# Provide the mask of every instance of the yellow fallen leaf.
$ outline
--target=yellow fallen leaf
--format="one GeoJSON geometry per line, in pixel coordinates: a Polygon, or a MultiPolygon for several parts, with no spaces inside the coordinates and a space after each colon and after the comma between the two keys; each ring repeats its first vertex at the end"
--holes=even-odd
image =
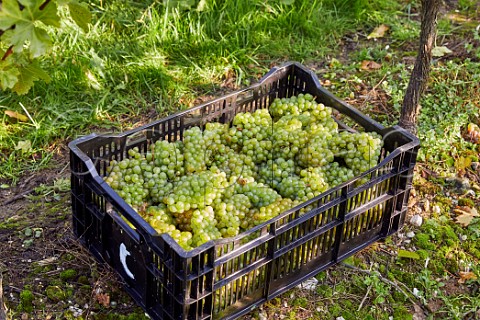
{"type": "Polygon", "coordinates": [[[480,217],[480,215],[476,209],[464,206],[460,207],[458,207],[453,210],[457,215],[455,222],[459,224],[464,227],[468,226],[475,217],[480,217]]]}
{"type": "Polygon", "coordinates": [[[432,49],[432,56],[435,57],[441,57],[447,54],[453,53],[452,52],[448,47],[444,46],[437,46],[432,49]]]}
{"type": "Polygon", "coordinates": [[[465,22],[472,21],[465,16],[457,13],[450,13],[446,15],[447,18],[455,22],[465,22]]]}
{"type": "Polygon", "coordinates": [[[378,26],[367,36],[367,39],[377,38],[381,38],[384,37],[385,33],[389,30],[389,26],[385,25],[386,24],[382,24],[378,26]]]}
{"type": "Polygon", "coordinates": [[[22,122],[26,122],[28,121],[28,117],[17,112],[10,110],[6,110],[5,113],[8,116],[22,122]]]}
{"type": "Polygon", "coordinates": [[[472,272],[459,272],[460,280],[459,278],[458,283],[462,284],[466,282],[468,280],[476,280],[477,278],[477,276],[472,272]]]}
{"type": "Polygon", "coordinates": [[[364,70],[374,70],[379,69],[381,68],[381,64],[377,63],[373,61],[367,60],[363,60],[365,61],[362,61],[360,68],[364,70]]]}
{"type": "Polygon", "coordinates": [[[21,140],[23,141],[18,141],[17,146],[15,146],[15,150],[20,150],[24,153],[30,152],[32,148],[31,143],[31,141],[29,140],[21,140]]]}

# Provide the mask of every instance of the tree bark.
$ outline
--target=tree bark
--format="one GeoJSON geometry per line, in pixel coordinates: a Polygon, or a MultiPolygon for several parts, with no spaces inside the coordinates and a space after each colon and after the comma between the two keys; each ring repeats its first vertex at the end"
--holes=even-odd
{"type": "Polygon", "coordinates": [[[437,27],[437,17],[439,10],[441,0],[422,0],[421,18],[420,47],[404,98],[400,118],[399,125],[412,133],[416,134],[417,130],[416,124],[420,109],[420,99],[426,87],[430,70],[430,66],[432,57],[432,50],[435,42],[437,27]]]}

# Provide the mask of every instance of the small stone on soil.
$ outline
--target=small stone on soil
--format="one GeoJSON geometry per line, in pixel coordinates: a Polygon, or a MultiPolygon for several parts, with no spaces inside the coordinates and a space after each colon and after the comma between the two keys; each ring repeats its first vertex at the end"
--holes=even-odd
{"type": "Polygon", "coordinates": [[[405,235],[409,238],[413,238],[415,235],[416,234],[412,231],[410,231],[405,235]]]}
{"type": "Polygon", "coordinates": [[[410,222],[413,226],[420,227],[422,225],[423,221],[423,219],[421,215],[417,214],[413,216],[412,216],[410,220],[410,222]]]}

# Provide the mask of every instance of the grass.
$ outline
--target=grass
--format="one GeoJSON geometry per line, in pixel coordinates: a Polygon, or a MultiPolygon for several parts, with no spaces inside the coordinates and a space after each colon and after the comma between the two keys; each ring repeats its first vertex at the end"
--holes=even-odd
{"type": "MultiPolygon", "coordinates": [[[[51,160],[62,155],[65,142],[92,131],[124,130],[196,104],[199,97],[217,96],[255,81],[273,65],[289,60],[297,60],[311,67],[328,89],[385,125],[396,125],[416,50],[419,28],[418,1],[383,2],[379,1],[295,1],[292,6],[279,1],[208,1],[207,8],[181,11],[155,2],[114,1],[90,3],[95,18],[90,33],[84,34],[67,21],[56,37],[53,54],[42,62],[54,79],[49,84],[38,82],[30,93],[21,97],[4,93],[0,98],[1,118],[0,135],[0,180],[13,185],[28,171],[36,172],[57,162],[51,160]],[[366,41],[366,37],[374,27],[383,23],[391,27],[384,38],[366,41]],[[32,116],[27,122],[16,122],[3,115],[3,110],[12,110],[32,116]],[[361,70],[363,60],[371,60],[381,64],[379,70],[361,70]],[[22,141],[31,141],[31,148],[19,148],[22,141]]],[[[479,123],[480,38],[476,29],[480,14],[472,1],[459,1],[454,13],[465,21],[440,15],[437,43],[453,50],[454,54],[434,59],[428,89],[421,103],[422,109],[418,127],[421,145],[409,212],[424,216],[423,226],[415,227],[407,222],[401,232],[349,258],[345,263],[316,275],[320,285],[314,291],[294,289],[268,302],[244,318],[321,319],[412,319],[416,317],[431,319],[473,319],[480,317],[480,268],[480,221],[477,217],[466,227],[456,223],[459,208],[478,208],[480,195],[478,172],[465,165],[465,157],[478,162],[479,146],[468,141],[464,132],[469,123],[479,123]],[[467,193],[455,186],[454,178],[468,179],[472,191],[467,193]],[[416,252],[419,258],[398,257],[398,249],[416,252]],[[408,231],[414,233],[413,239],[407,237],[408,231]]],[[[53,205],[67,182],[60,181],[55,185],[36,189],[36,193],[48,196],[53,205]]],[[[12,229],[24,222],[6,219],[0,226],[2,230],[12,229]]],[[[91,280],[90,273],[72,267],[78,274],[91,280]]],[[[41,201],[33,196],[28,199],[33,204],[41,201]]],[[[67,293],[68,285],[54,283],[63,288],[67,293]]],[[[22,241],[31,240],[23,234],[22,241]]]]}
{"type": "MultiPolygon", "coordinates": [[[[180,10],[155,2],[115,1],[111,2],[93,1],[90,6],[94,17],[90,32],[84,33],[67,19],[54,37],[55,44],[51,55],[42,61],[42,65],[52,77],[51,83],[38,82],[28,95],[18,96],[4,92],[0,98],[1,121],[0,136],[0,151],[4,160],[0,165],[0,178],[14,184],[23,173],[46,167],[65,142],[90,131],[117,131],[135,126],[140,118],[148,113],[158,118],[193,105],[198,96],[214,95],[246,85],[268,71],[270,66],[287,60],[312,61],[334,53],[343,35],[361,26],[368,27],[375,24],[383,11],[394,2],[370,4],[357,0],[352,8],[344,1],[297,1],[291,6],[278,1],[209,1],[204,10],[180,10]],[[7,109],[25,114],[27,110],[31,117],[27,122],[17,123],[4,114],[7,109]],[[15,149],[19,142],[31,142],[31,147],[21,151],[15,149]]],[[[391,10],[402,10],[402,5],[396,4],[391,10]]]]}

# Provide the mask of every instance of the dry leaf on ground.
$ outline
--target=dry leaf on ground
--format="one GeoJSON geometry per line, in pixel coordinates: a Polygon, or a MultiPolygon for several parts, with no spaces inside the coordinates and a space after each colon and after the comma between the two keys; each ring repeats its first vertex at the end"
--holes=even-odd
{"type": "Polygon", "coordinates": [[[477,276],[472,272],[459,272],[460,280],[459,278],[458,283],[462,284],[466,282],[468,280],[476,280],[477,278],[477,276]]]}
{"type": "Polygon", "coordinates": [[[381,68],[381,64],[377,63],[373,61],[367,60],[363,60],[365,61],[362,61],[360,68],[364,70],[374,70],[379,69],[381,68]]]}
{"type": "Polygon", "coordinates": [[[95,297],[99,304],[100,304],[105,307],[108,307],[110,304],[110,298],[109,294],[105,293],[99,293],[95,295],[95,297]]]}
{"type": "Polygon", "coordinates": [[[457,213],[457,216],[455,222],[459,224],[464,227],[468,226],[475,217],[480,217],[480,215],[476,209],[465,206],[460,206],[462,207],[458,207],[453,210],[456,215],[457,213]]]}
{"type": "Polygon", "coordinates": [[[384,37],[385,33],[389,30],[389,26],[385,25],[386,24],[382,24],[378,26],[367,36],[367,39],[377,38],[381,38],[384,37]]]}
{"type": "Polygon", "coordinates": [[[444,55],[452,53],[452,50],[451,50],[445,46],[437,46],[432,49],[432,56],[435,57],[443,57],[444,55]]]}
{"type": "Polygon", "coordinates": [[[11,110],[7,110],[6,109],[5,114],[11,118],[13,118],[21,122],[26,122],[28,121],[28,117],[17,112],[11,110]]]}

